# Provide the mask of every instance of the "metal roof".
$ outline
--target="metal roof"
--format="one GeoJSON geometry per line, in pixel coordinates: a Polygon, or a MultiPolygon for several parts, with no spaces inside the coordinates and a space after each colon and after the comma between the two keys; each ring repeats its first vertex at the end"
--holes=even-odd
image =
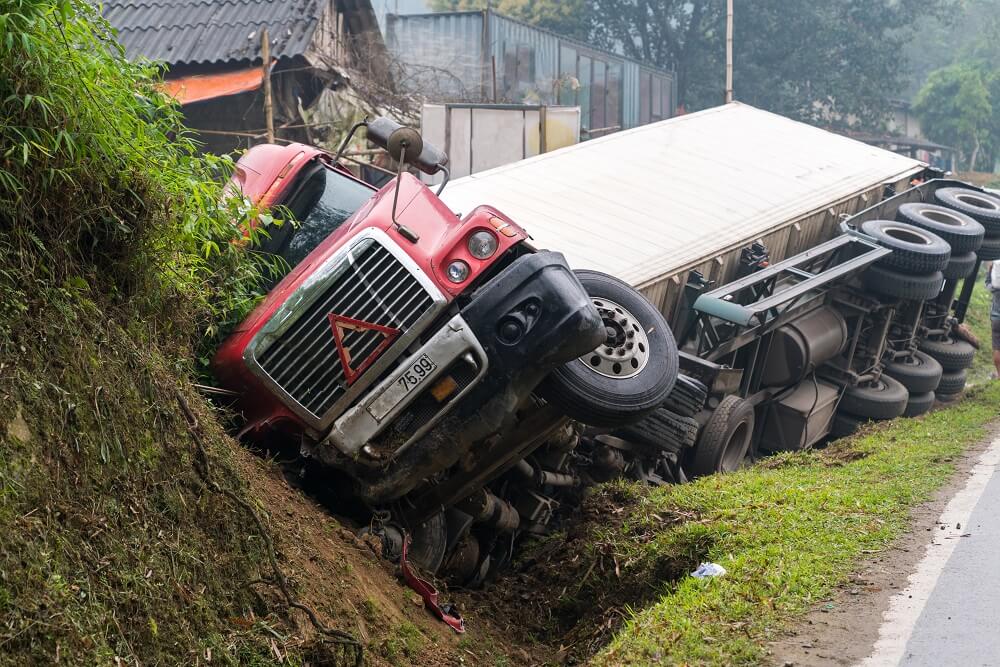
{"type": "Polygon", "coordinates": [[[901,179],[925,166],[921,162],[742,104],[734,103],[625,131],[456,180],[445,189],[442,198],[454,211],[467,212],[479,204],[491,204],[525,227],[539,246],[563,252],[573,267],[602,270],[641,288],[710,259],[727,250],[752,242],[767,232],[883,182],[901,179]]]}
{"type": "MultiPolygon", "coordinates": [[[[114,28],[130,59],[141,57],[173,64],[202,64],[260,60],[260,30],[267,26],[272,41],[271,52],[275,58],[303,55],[310,44],[327,2],[320,0],[103,0],[102,13],[114,28]]],[[[345,16],[349,30],[356,33],[365,29],[377,29],[371,3],[366,0],[339,0],[338,7],[345,16]]]]}

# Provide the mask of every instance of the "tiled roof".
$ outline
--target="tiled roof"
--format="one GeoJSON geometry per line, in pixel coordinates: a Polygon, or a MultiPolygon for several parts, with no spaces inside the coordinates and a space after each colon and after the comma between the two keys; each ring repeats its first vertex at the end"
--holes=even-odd
{"type": "Polygon", "coordinates": [[[173,64],[201,64],[260,60],[260,30],[266,26],[270,32],[272,57],[278,58],[302,55],[311,41],[326,2],[322,0],[104,0],[102,10],[105,17],[116,30],[129,58],[134,59],[141,57],[173,64]]]}

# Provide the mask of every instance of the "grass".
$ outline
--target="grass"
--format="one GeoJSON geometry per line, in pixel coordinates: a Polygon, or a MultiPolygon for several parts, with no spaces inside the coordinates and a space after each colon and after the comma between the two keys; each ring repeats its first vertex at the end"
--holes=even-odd
{"type": "Polygon", "coordinates": [[[656,489],[643,494],[623,526],[597,538],[613,544],[619,562],[635,563],[640,572],[650,559],[661,559],[677,545],[706,544],[704,559],[722,564],[729,574],[711,581],[685,577],[663,585],[653,603],[635,612],[594,661],[598,664],[757,664],[765,660],[765,643],[794,618],[828,596],[870,553],[884,549],[908,527],[909,510],[945,484],[954,470],[954,461],[970,446],[983,438],[1000,402],[1000,384],[988,384],[951,409],[937,411],[922,418],[887,423],[835,444],[823,452],[781,455],[740,473],[704,479],[692,484],[656,489]],[[664,515],[693,517],[661,531],[653,530],[664,515]],[[634,535],[653,534],[651,541],[635,541],[634,535]]]}

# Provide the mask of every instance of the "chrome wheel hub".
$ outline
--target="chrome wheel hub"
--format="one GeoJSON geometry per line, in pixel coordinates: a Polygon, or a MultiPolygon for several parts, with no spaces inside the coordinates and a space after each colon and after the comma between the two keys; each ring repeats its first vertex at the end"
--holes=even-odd
{"type": "Polygon", "coordinates": [[[602,317],[607,336],[607,340],[592,352],[581,357],[580,361],[596,373],[610,378],[623,379],[633,377],[643,370],[649,359],[649,343],[647,334],[633,315],[621,305],[607,299],[599,298],[592,298],[592,302],[602,317]]]}

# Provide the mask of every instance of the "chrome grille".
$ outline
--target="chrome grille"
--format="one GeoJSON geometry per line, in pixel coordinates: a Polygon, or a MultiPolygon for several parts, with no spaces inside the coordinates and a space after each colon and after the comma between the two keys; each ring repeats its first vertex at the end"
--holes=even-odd
{"type": "MultiPolygon", "coordinates": [[[[277,336],[268,347],[256,355],[257,362],[276,384],[314,416],[321,417],[344,395],[348,387],[329,318],[331,314],[398,329],[401,335],[433,307],[433,299],[409,270],[380,243],[370,239],[352,252],[333,273],[329,283],[293,323],[277,336]]],[[[342,343],[350,352],[355,371],[384,341],[384,335],[370,330],[344,330],[342,343]]]]}

